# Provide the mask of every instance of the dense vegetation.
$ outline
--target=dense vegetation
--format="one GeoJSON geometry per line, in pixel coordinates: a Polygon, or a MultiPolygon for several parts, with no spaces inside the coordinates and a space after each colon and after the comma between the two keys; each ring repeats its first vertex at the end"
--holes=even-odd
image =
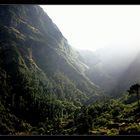
{"type": "Polygon", "coordinates": [[[30,97],[26,96],[26,98],[30,98],[30,102],[26,103],[24,97],[20,96],[20,98],[14,102],[14,100],[12,104],[17,104],[16,102],[20,101],[20,105],[13,106],[9,104],[4,106],[2,102],[0,105],[0,110],[1,114],[0,121],[1,121],[0,126],[0,130],[1,134],[22,135],[81,135],[121,135],[140,134],[140,106],[138,106],[137,99],[137,95],[129,95],[126,91],[126,95],[121,98],[116,100],[107,98],[99,100],[92,104],[87,106],[83,105],[75,105],[71,103],[64,101],[57,100],[55,99],[41,98],[37,100],[36,97],[30,97]]]}
{"type": "MultiPolygon", "coordinates": [[[[13,135],[96,135],[100,134],[107,135],[130,134],[139,134],[140,130],[139,121],[139,107],[137,104],[137,94],[130,94],[125,91],[125,95],[118,99],[113,99],[104,95],[100,88],[91,81],[85,73],[87,69],[86,65],[79,59],[77,52],[73,50],[57,27],[43,10],[39,6],[31,5],[1,5],[0,10],[0,74],[0,134],[13,135]]],[[[132,93],[133,88],[129,90],[132,93]]]]}
{"type": "MultiPolygon", "coordinates": [[[[39,6],[31,5],[0,5],[0,14],[1,18],[0,23],[0,91],[1,119],[0,134],[14,134],[19,131],[25,131],[30,132],[29,129],[34,129],[41,134],[40,130],[36,130],[41,128],[42,124],[46,124],[48,126],[46,128],[49,134],[53,133],[54,128],[54,124],[59,122],[61,117],[67,118],[75,109],[83,104],[88,104],[90,98],[96,100],[101,94],[101,90],[84,75],[85,66],[83,64],[77,57],[77,52],[75,52],[67,42],[67,41],[57,27],[43,10],[39,6]]],[[[46,135],[48,133],[45,131],[46,135]]]]}

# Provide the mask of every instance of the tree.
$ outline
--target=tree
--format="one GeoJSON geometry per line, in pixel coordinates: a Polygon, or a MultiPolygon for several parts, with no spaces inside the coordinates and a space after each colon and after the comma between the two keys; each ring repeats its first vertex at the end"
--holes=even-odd
{"type": "Polygon", "coordinates": [[[137,95],[138,105],[140,106],[139,98],[140,90],[140,85],[139,84],[135,84],[133,85],[132,85],[128,91],[130,95],[132,94],[136,94],[137,95]]]}
{"type": "Polygon", "coordinates": [[[76,128],[76,133],[81,134],[89,134],[89,130],[91,130],[93,125],[92,118],[88,113],[88,107],[84,106],[83,106],[80,108],[82,109],[76,112],[77,116],[74,118],[74,122],[77,129],[76,128]]]}

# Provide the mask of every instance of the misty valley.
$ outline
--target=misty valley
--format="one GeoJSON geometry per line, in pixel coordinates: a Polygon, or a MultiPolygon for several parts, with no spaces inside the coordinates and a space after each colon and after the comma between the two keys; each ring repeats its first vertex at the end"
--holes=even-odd
{"type": "Polygon", "coordinates": [[[140,60],[140,48],[133,46],[122,47],[122,46],[100,48],[94,51],[75,49],[70,45],[57,26],[42,8],[36,5],[0,5],[0,88],[0,135],[14,135],[18,136],[37,135],[140,135],[140,60]]]}

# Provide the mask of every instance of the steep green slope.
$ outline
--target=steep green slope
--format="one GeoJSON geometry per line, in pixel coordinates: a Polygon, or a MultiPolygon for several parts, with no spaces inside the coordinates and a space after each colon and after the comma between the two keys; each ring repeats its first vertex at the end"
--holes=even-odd
{"type": "MultiPolygon", "coordinates": [[[[73,96],[79,95],[83,100],[95,94],[98,89],[83,73],[85,68],[76,57],[76,53],[71,48],[62,34],[57,27],[51,20],[48,16],[39,6],[12,5],[6,6],[8,5],[4,5],[0,7],[0,16],[2,17],[0,23],[0,29],[1,51],[2,55],[6,55],[1,58],[3,67],[11,76],[13,70],[17,75],[17,69],[24,71],[30,74],[35,72],[35,71],[42,75],[42,77],[46,76],[46,79],[57,84],[57,82],[53,79],[61,77],[61,85],[65,80],[62,79],[67,79],[68,85],[71,85],[76,93],[73,93],[73,96]],[[10,69],[6,69],[6,67],[11,67],[10,69]],[[13,61],[12,59],[13,56],[13,61]]],[[[64,95],[66,91],[62,89],[64,95]]]]}
{"type": "Polygon", "coordinates": [[[92,97],[92,101],[94,101],[102,95],[100,89],[85,76],[84,72],[86,68],[82,62],[78,58],[77,52],[73,50],[57,27],[43,10],[39,6],[33,5],[1,5],[0,8],[0,79],[0,109],[2,114],[0,118],[0,134],[14,134],[20,132],[29,132],[34,130],[40,134],[42,133],[42,123],[47,125],[44,130],[45,134],[56,134],[55,130],[58,122],[70,116],[76,108],[79,108],[83,104],[87,104],[92,97]]]}

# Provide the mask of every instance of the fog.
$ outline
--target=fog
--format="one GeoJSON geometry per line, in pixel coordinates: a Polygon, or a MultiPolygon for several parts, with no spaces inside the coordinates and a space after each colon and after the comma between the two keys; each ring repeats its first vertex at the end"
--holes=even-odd
{"type": "Polygon", "coordinates": [[[78,50],[90,50],[100,54],[100,58],[102,62],[106,65],[108,70],[114,70],[122,67],[123,68],[128,66],[132,62],[140,48],[140,38],[139,40],[140,34],[140,5],[83,5],[41,5],[45,12],[49,15],[52,20],[58,27],[62,33],[67,39],[72,47],[78,50]]]}
{"type": "Polygon", "coordinates": [[[114,69],[115,72],[124,70],[133,62],[140,50],[139,47],[125,47],[117,46],[115,47],[107,47],[103,49],[99,49],[96,53],[98,54],[101,61],[105,66],[106,64],[106,69],[110,71],[113,71],[114,69]]]}
{"type": "MultiPolygon", "coordinates": [[[[52,20],[58,27],[62,33],[67,39],[70,45],[75,49],[80,52],[81,55],[91,63],[86,62],[91,66],[89,66],[93,71],[91,72],[94,77],[93,82],[99,81],[97,83],[104,81],[107,83],[115,83],[114,86],[115,86],[124,73],[129,69],[134,61],[139,61],[138,56],[140,49],[140,5],[82,5],[41,5],[45,12],[49,15],[52,20]],[[87,50],[91,51],[90,55],[85,53],[87,50]],[[105,74],[101,77],[98,73],[100,72],[105,74]],[[95,65],[94,61],[99,60],[99,62],[95,65]],[[94,76],[96,75],[96,79],[94,76]],[[107,79],[105,78],[110,77],[107,79]]],[[[109,86],[111,85],[106,84],[109,86]]]]}
{"type": "Polygon", "coordinates": [[[81,49],[96,50],[99,48],[109,47],[107,46],[115,47],[119,46],[126,47],[130,45],[132,47],[136,47],[136,45],[139,49],[140,42],[139,38],[140,34],[140,17],[139,19],[140,13],[140,5],[41,5],[41,6],[44,10],[50,17],[54,23],[58,26],[60,30],[67,39],[68,40],[70,45],[78,49],[81,49]]]}
{"type": "Polygon", "coordinates": [[[140,51],[139,47],[135,46],[136,47],[130,47],[132,46],[126,47],[118,46],[114,47],[110,46],[110,47],[101,48],[94,51],[79,50],[80,54],[83,56],[86,61],[86,62],[89,67],[89,71],[88,69],[87,74],[92,81],[96,84],[100,86],[107,94],[113,94],[111,93],[117,94],[123,91],[123,90],[127,90],[130,85],[132,84],[140,81],[140,74],[139,70],[140,66],[139,60],[140,56],[140,51]]]}
{"type": "Polygon", "coordinates": [[[140,34],[140,5],[83,5],[41,5],[45,12],[49,15],[52,20],[59,28],[62,33],[67,39],[72,47],[78,50],[80,49],[95,51],[100,52],[104,51],[106,53],[101,53],[101,60],[108,64],[108,63],[112,63],[117,66],[123,66],[122,62],[126,64],[123,65],[128,65],[132,60],[140,49],[140,38],[139,40],[140,34]]]}

